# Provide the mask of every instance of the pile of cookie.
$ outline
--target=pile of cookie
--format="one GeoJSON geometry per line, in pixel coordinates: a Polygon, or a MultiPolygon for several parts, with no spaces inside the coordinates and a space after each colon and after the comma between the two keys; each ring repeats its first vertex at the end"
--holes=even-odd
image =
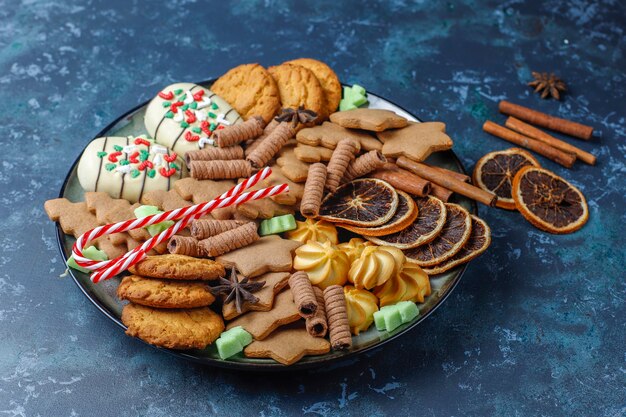
{"type": "MultiPolygon", "coordinates": [[[[367,94],[361,86],[342,87],[333,71],[324,63],[310,59],[299,59],[266,69],[255,63],[232,68],[209,88],[191,83],[175,83],[161,90],[145,109],[145,136],[96,138],[86,147],[76,171],[86,199],[78,203],[60,198],[45,202],[46,213],[67,233],[76,237],[97,226],[142,217],[211,200],[267,165],[273,173],[250,190],[286,183],[290,191],[272,197],[214,210],[154,249],[121,279],[117,292],[119,298],[130,302],[123,307],[122,320],[129,334],[155,345],[175,349],[214,349],[222,359],[237,357],[272,358],[288,366],[306,356],[352,348],[352,337],[374,326],[380,331],[391,331],[419,316],[419,307],[431,293],[429,275],[443,273],[481,254],[490,243],[489,226],[461,206],[447,202],[454,191],[417,175],[418,167],[434,170],[442,177],[465,183],[467,176],[423,163],[430,154],[453,147],[442,122],[414,123],[391,111],[366,108],[367,94]]],[[[96,260],[114,259],[173,225],[170,221],[98,238],[83,254],[96,260]]],[[[67,265],[81,269],[70,257],[67,265]]]]}

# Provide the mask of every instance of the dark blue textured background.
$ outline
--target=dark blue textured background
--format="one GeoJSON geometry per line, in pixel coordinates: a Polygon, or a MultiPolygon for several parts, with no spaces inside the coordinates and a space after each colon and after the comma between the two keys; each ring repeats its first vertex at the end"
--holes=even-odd
{"type": "Polygon", "coordinates": [[[0,117],[2,153],[0,179],[0,416],[188,416],[387,415],[626,416],[625,286],[624,216],[625,156],[626,11],[621,0],[600,1],[408,2],[317,1],[299,5],[270,1],[247,1],[231,6],[217,2],[183,1],[147,2],[116,0],[77,2],[32,1],[5,2],[0,10],[0,117]],[[301,56],[319,57],[332,66],[344,82],[356,82],[393,100],[425,120],[443,120],[455,142],[455,150],[469,169],[483,153],[509,145],[480,131],[486,117],[502,122],[495,105],[502,98],[594,125],[602,136],[589,142],[571,140],[598,157],[597,167],[578,164],[570,171],[541,158],[541,162],[581,188],[589,200],[590,221],[580,232],[566,236],[552,236],[532,228],[518,214],[480,207],[480,213],[493,228],[493,244],[487,253],[472,263],[453,295],[419,328],[370,355],[343,366],[301,374],[253,375],[202,367],[167,356],[129,338],[91,305],[70,280],[57,278],[64,270],[54,236],[55,230],[42,211],[43,201],[56,196],[68,168],[92,136],[113,119],[173,81],[194,81],[217,76],[236,64],[257,61],[267,66],[301,56]],[[567,81],[572,92],[561,102],[542,101],[525,86],[531,70],[554,71],[567,81]]]}

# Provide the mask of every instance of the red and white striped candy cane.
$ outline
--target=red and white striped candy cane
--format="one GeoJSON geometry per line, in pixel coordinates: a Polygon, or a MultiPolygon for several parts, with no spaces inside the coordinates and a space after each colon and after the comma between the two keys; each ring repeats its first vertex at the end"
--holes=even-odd
{"type": "Polygon", "coordinates": [[[253,186],[271,174],[271,168],[265,168],[253,176],[232,188],[214,200],[188,207],[173,210],[155,215],[97,227],[80,236],[73,247],[73,254],[77,264],[91,270],[96,271],[91,277],[92,281],[97,282],[103,279],[107,279],[121,272],[141,260],[150,249],[167,239],[187,225],[191,220],[200,217],[216,208],[226,207],[233,204],[239,204],[288,191],[288,186],[284,184],[252,192],[241,194],[243,190],[253,186]],[[177,220],[182,219],[166,230],[146,241],[139,247],[115,259],[106,261],[94,261],[84,257],[82,252],[87,243],[104,235],[135,229],[168,220],[177,220]]]}

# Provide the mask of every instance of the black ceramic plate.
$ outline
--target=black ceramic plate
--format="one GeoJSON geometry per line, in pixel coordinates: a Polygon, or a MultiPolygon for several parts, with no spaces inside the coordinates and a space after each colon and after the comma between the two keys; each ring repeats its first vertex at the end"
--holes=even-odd
{"type": "MultiPolygon", "coordinates": [[[[442,275],[431,277],[432,294],[422,304],[418,304],[420,315],[411,322],[403,325],[391,332],[378,332],[373,325],[369,330],[353,337],[353,348],[346,352],[332,352],[319,356],[307,356],[297,363],[288,367],[282,365],[270,359],[252,359],[239,355],[228,360],[221,360],[213,346],[203,350],[179,351],[157,348],[173,355],[205,364],[235,369],[254,370],[289,370],[315,367],[350,358],[368,351],[390,341],[414,328],[431,314],[448,296],[459,281],[466,267],[464,264],[442,275]]],[[[120,278],[116,278],[94,285],[86,274],[70,269],[70,274],[80,289],[94,305],[110,319],[120,326],[121,330],[126,330],[120,319],[123,305],[114,294],[120,278]]],[[[94,137],[137,135],[145,133],[143,118],[148,101],[123,114],[94,137]]],[[[71,167],[60,192],[60,197],[65,197],[72,201],[83,201],[83,192],[76,175],[78,158],[71,167]]],[[[451,150],[431,155],[428,163],[461,172],[465,172],[459,160],[451,150]]],[[[372,93],[368,93],[369,107],[392,110],[411,120],[420,122],[416,117],[389,101],[372,93]]],[[[71,236],[65,235],[57,226],[59,247],[64,259],[69,258],[75,239],[71,236]]],[[[476,204],[471,200],[455,195],[455,201],[473,213],[477,212],[476,204]]],[[[200,84],[209,86],[213,83],[209,81],[200,84]]]]}

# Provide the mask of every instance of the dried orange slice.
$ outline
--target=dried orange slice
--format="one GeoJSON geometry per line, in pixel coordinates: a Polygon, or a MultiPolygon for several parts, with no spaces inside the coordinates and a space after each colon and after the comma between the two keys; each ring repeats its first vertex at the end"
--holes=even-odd
{"type": "Polygon", "coordinates": [[[331,222],[364,227],[372,227],[379,226],[389,221],[395,213],[398,207],[399,198],[395,189],[385,181],[369,178],[352,181],[342,185],[333,193],[328,195],[323,201],[320,209],[319,218],[331,222]]]}
{"type": "Polygon", "coordinates": [[[407,260],[423,267],[436,265],[450,258],[460,251],[464,244],[468,241],[471,231],[471,217],[468,211],[456,204],[449,203],[445,203],[447,214],[445,223],[440,233],[435,239],[430,242],[412,249],[404,250],[407,260]]]}
{"type": "Polygon", "coordinates": [[[427,268],[422,269],[429,275],[441,274],[461,264],[468,262],[481,254],[487,249],[491,242],[491,232],[489,226],[481,219],[471,214],[472,224],[470,237],[460,251],[448,259],[437,265],[427,268]]]}
{"type": "Polygon", "coordinates": [[[528,221],[541,230],[556,234],[564,234],[573,232],[581,228],[588,219],[588,207],[584,196],[581,191],[565,180],[547,169],[530,166],[521,169],[515,176],[513,180],[513,197],[517,209],[528,221]]]}
{"type": "Polygon", "coordinates": [[[399,198],[398,207],[392,218],[386,223],[380,226],[367,228],[368,227],[358,227],[341,224],[337,224],[338,227],[341,227],[358,234],[365,236],[381,236],[401,231],[411,224],[418,217],[418,209],[416,204],[409,194],[399,190],[396,190],[399,198]]]}
{"type": "Polygon", "coordinates": [[[418,210],[418,216],[412,224],[399,232],[387,235],[377,237],[369,236],[363,236],[368,240],[379,245],[384,245],[393,246],[400,249],[408,249],[413,248],[431,241],[440,233],[444,225],[446,218],[446,208],[444,203],[440,200],[431,196],[414,199],[418,210]]]}
{"type": "Polygon", "coordinates": [[[498,207],[510,210],[515,210],[515,204],[511,195],[511,190],[513,178],[518,171],[525,166],[540,166],[538,162],[531,154],[524,150],[519,148],[512,148],[505,150],[492,152],[487,154],[480,158],[475,167],[473,173],[473,183],[479,187],[485,190],[496,194],[498,198],[496,205],[498,207]]]}

